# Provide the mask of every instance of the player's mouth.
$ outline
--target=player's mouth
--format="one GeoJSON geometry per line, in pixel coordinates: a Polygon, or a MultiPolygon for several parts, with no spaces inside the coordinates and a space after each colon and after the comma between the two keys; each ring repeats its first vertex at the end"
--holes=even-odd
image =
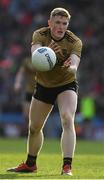
{"type": "Polygon", "coordinates": [[[63,31],[59,31],[57,32],[59,35],[63,35],[63,31]]]}

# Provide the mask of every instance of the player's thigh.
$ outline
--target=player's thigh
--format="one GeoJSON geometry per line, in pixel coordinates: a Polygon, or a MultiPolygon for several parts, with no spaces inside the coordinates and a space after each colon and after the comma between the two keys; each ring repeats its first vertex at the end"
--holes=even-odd
{"type": "Polygon", "coordinates": [[[74,116],[76,111],[77,105],[77,93],[75,91],[71,90],[67,90],[59,94],[57,98],[57,102],[60,113],[61,116],[65,115],[65,114],[70,116],[74,116]]]}
{"type": "Polygon", "coordinates": [[[30,105],[29,118],[30,124],[36,127],[37,125],[38,127],[41,126],[39,127],[43,126],[44,123],[51,111],[53,107],[51,104],[48,104],[38,100],[33,97],[32,96],[32,100],[30,105]]]}

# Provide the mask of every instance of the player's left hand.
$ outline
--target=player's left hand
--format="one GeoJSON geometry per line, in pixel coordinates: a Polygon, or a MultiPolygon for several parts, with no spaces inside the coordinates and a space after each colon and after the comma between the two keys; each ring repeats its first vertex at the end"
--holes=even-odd
{"type": "Polygon", "coordinates": [[[71,58],[70,57],[64,62],[62,67],[70,67],[71,63],[71,58]]]}

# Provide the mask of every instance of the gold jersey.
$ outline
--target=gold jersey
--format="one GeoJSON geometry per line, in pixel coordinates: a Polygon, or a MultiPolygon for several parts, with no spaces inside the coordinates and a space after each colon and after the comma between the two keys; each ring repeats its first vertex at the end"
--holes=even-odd
{"type": "Polygon", "coordinates": [[[35,78],[36,72],[33,67],[32,65],[31,58],[29,57],[25,59],[23,63],[24,70],[25,72],[26,86],[26,91],[30,93],[33,93],[34,87],[35,89],[36,83],[35,78]]]}
{"type": "MultiPolygon", "coordinates": [[[[46,87],[56,87],[64,85],[69,83],[75,80],[76,79],[76,75],[71,72],[69,67],[67,68],[62,66],[64,62],[71,54],[75,54],[80,57],[81,56],[82,44],[81,40],[74,34],[71,31],[67,30],[64,36],[61,40],[57,41],[53,39],[61,48],[61,52],[56,54],[57,58],[57,62],[55,66],[52,70],[44,72],[39,72],[39,70],[36,74],[36,81],[40,84],[46,87]]],[[[51,43],[52,39],[49,27],[44,27],[37,30],[33,33],[32,41],[32,45],[36,44],[40,44],[43,46],[47,46],[51,43]]]]}

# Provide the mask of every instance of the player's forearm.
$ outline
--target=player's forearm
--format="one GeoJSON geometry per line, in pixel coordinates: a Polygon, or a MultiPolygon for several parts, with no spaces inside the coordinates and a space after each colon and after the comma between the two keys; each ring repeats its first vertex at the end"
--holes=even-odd
{"type": "Polygon", "coordinates": [[[69,57],[71,58],[71,62],[70,69],[71,69],[76,72],[78,68],[80,61],[80,59],[77,55],[73,54],[69,57]]]}

